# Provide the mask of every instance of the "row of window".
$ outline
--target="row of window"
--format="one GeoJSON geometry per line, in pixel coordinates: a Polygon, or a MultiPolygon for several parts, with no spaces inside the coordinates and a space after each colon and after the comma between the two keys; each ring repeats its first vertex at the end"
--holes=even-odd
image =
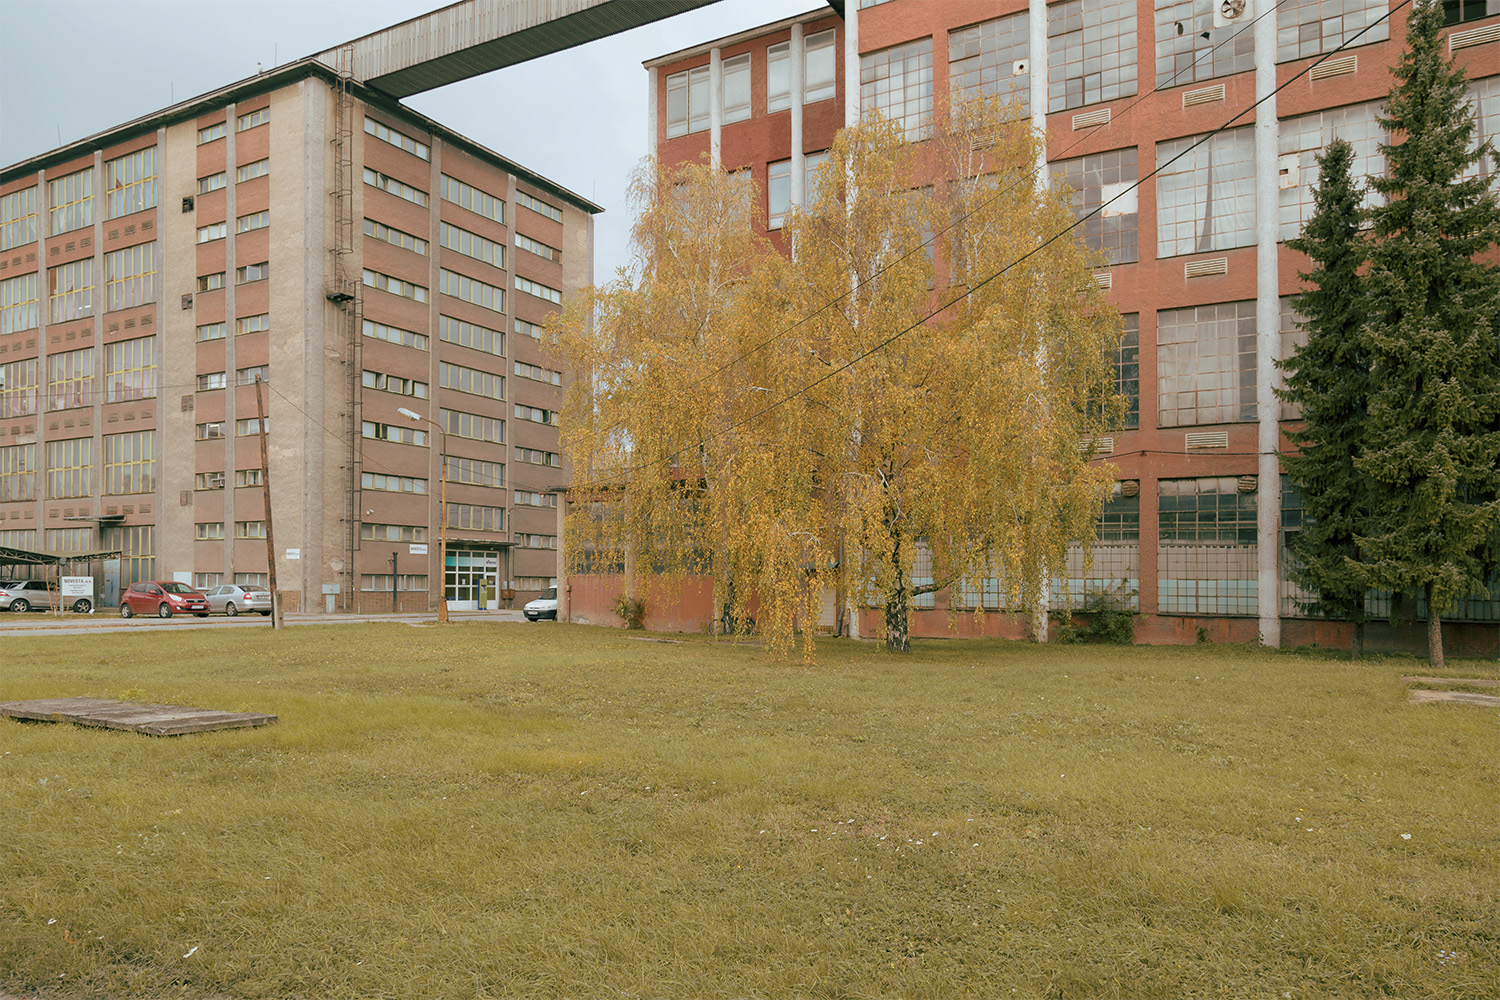
{"type": "MultiPolygon", "coordinates": [[[[226,438],[227,420],[215,420],[196,424],[195,432],[197,440],[216,440],[226,438]]],[[[250,436],[259,434],[263,422],[269,435],[269,416],[263,421],[259,418],[247,418],[235,420],[235,436],[250,436]]]]}
{"type": "Polygon", "coordinates": [[[37,413],[39,402],[45,401],[47,411],[92,405],[97,394],[107,403],[124,402],[155,397],[157,392],[156,337],[152,336],[103,345],[103,386],[99,390],[94,387],[95,348],[89,348],[49,355],[47,359],[45,393],[40,378],[43,373],[41,360],[33,358],[0,364],[0,418],[25,416],[37,413]]]}
{"type": "MultiPolygon", "coordinates": [[[[439,292],[498,313],[505,312],[506,289],[447,269],[439,269],[439,292]]],[[[363,284],[405,298],[424,303],[428,301],[429,289],[424,286],[366,268],[363,272],[363,284]]],[[[513,280],[517,290],[557,305],[562,304],[562,291],[518,275],[513,280]]],[[[503,251],[498,244],[483,240],[489,247],[503,251]]]]}
{"type": "MultiPolygon", "coordinates": [[[[269,314],[256,314],[251,316],[240,317],[235,320],[235,335],[243,335],[270,331],[269,314]]],[[[199,343],[226,338],[226,323],[222,321],[196,326],[196,338],[199,343]]]]}
{"type": "MultiPolygon", "coordinates": [[[[222,471],[200,472],[195,474],[195,490],[205,491],[224,490],[226,483],[226,473],[222,471]]],[[[235,488],[258,487],[263,485],[263,470],[259,468],[237,469],[235,475],[235,488]]]]}
{"type": "MultiPolygon", "coordinates": [[[[264,107],[238,116],[236,120],[236,131],[244,131],[268,123],[270,119],[270,107],[264,107]]],[[[226,135],[226,122],[220,122],[198,129],[198,141],[200,145],[222,138],[226,135]]]]}
{"type": "MultiPolygon", "coordinates": [[[[158,258],[157,243],[140,244],[104,254],[104,305],[107,312],[156,302],[158,258]]],[[[94,258],[89,257],[47,269],[48,323],[61,323],[93,315],[95,280],[94,258]]],[[[0,281],[0,335],[37,327],[40,323],[40,297],[39,274],[33,272],[0,281]]]]}
{"type": "MultiPolygon", "coordinates": [[[[156,492],[156,431],[138,431],[102,436],[101,495],[128,495],[156,492]]],[[[94,496],[95,455],[93,438],[84,437],[47,442],[46,499],[64,499],[94,496]]],[[[28,501],[37,499],[37,444],[24,444],[0,447],[0,501],[28,501]]]]}
{"type": "MultiPolygon", "coordinates": [[[[236,521],[234,525],[234,538],[239,539],[264,539],[266,535],[266,526],[264,521],[236,521]]],[[[195,527],[195,541],[221,540],[225,538],[225,522],[196,522],[195,527]]]]}
{"type": "MultiPolygon", "coordinates": [[[[669,138],[707,129],[710,125],[710,67],[702,66],[666,77],[667,134],[669,138]]],[[[804,105],[831,99],[836,95],[836,55],[835,30],[829,29],[805,37],[803,48],[803,91],[799,98],[804,105]]],[[[722,60],[720,90],[717,96],[723,123],[727,124],[751,118],[751,55],[744,53],[722,60]]],[[[791,105],[790,42],[782,42],[768,47],[765,99],[766,114],[788,109],[791,105]]]]}

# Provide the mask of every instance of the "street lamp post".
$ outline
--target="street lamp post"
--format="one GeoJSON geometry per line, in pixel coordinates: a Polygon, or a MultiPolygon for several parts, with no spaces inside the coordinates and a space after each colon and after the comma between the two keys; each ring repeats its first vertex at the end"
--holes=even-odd
{"type": "Polygon", "coordinates": [[[448,608],[446,588],[446,528],[447,524],[446,501],[446,433],[441,424],[402,406],[397,412],[414,422],[427,422],[437,429],[440,436],[440,540],[439,563],[440,599],[437,610],[437,619],[439,623],[448,621],[448,608]]]}

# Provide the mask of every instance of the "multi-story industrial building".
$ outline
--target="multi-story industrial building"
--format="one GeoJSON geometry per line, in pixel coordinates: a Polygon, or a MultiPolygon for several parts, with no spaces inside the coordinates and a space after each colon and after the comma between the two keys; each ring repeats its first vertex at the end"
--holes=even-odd
{"type": "MultiPolygon", "coordinates": [[[[1090,579],[1076,558],[1056,585],[1059,592],[1113,587],[1132,593],[1145,641],[1262,640],[1271,645],[1343,641],[1338,624],[1301,618],[1287,570],[1286,534],[1300,525],[1300,498],[1283,482],[1277,458],[1284,423],[1297,418],[1276,401],[1277,360],[1288,356],[1298,336],[1289,302],[1306,260],[1285,246],[1310,215],[1317,154],[1335,134],[1353,142],[1360,174],[1381,173],[1379,110],[1404,46],[1407,5],[1383,0],[1259,0],[1224,5],[1213,0],[851,0],[839,10],[823,9],[648,61],[651,146],[665,164],[706,156],[727,171],[749,170],[761,192],[760,210],[775,242],[783,215],[801,202],[836,130],[875,110],[899,123],[916,142],[951,95],[1012,94],[1047,137],[1047,171],[1073,187],[1080,216],[1108,204],[1081,228],[1082,238],[1111,262],[1096,275],[1124,316],[1126,333],[1116,360],[1118,390],[1131,400],[1129,419],[1099,449],[1118,467],[1122,490],[1101,522],[1090,579]]],[[[1500,137],[1500,1],[1464,0],[1448,3],[1450,49],[1466,69],[1482,137],[1500,137]]],[[[913,618],[913,634],[1005,633],[1005,617],[950,614],[999,607],[997,588],[934,594],[913,618]]],[[[1453,641],[1495,650],[1500,596],[1466,602],[1453,617],[1453,641]]]]}
{"type": "Polygon", "coordinates": [[[456,602],[531,596],[556,580],[556,486],[567,479],[556,426],[565,381],[541,349],[541,327],[572,291],[592,282],[593,203],[310,57],[0,169],[0,547],[62,554],[111,553],[94,559],[102,605],[135,579],[177,578],[198,585],[268,582],[266,531],[273,527],[278,587],[290,609],[427,608],[445,591],[456,602]],[[257,378],[268,424],[271,524],[263,501],[257,378]],[[448,566],[438,563],[441,493],[446,468],[448,566]]]}

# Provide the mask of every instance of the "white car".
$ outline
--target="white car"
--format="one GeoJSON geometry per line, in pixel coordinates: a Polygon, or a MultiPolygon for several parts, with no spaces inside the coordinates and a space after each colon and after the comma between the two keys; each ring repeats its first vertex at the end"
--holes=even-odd
{"type": "Polygon", "coordinates": [[[556,588],[552,587],[542,592],[538,599],[531,601],[524,606],[523,612],[528,621],[534,622],[544,619],[557,620],[557,593],[556,588]]]}

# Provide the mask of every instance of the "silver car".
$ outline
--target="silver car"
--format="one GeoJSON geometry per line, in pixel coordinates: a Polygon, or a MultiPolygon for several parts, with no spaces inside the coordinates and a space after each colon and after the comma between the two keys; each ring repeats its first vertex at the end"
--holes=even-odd
{"type": "MultiPolygon", "coordinates": [[[[12,581],[0,581],[0,611],[20,612],[54,610],[64,601],[57,589],[40,580],[16,580],[12,581]]],[[[92,612],[93,602],[87,598],[67,599],[64,606],[69,610],[83,614],[92,612]]]]}
{"type": "Polygon", "coordinates": [[[261,587],[230,584],[208,589],[206,595],[211,613],[222,613],[229,616],[235,616],[242,612],[258,612],[263,615],[268,616],[272,614],[272,603],[270,591],[261,587]]]}

